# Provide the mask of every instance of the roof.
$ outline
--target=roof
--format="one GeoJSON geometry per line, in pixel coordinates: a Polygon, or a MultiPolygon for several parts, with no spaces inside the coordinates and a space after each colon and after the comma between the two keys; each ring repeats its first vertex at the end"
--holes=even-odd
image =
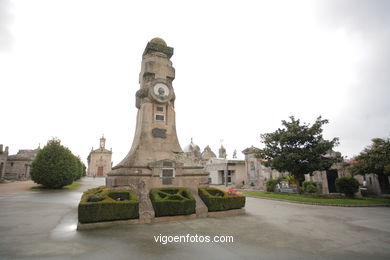
{"type": "Polygon", "coordinates": [[[252,144],[252,146],[243,150],[242,153],[246,154],[257,153],[260,151],[261,151],[261,149],[253,146],[252,144]]]}
{"type": "Polygon", "coordinates": [[[19,150],[17,154],[8,156],[8,161],[30,161],[34,160],[34,159],[36,155],[40,149],[38,148],[39,149],[27,150],[28,149],[23,150],[19,150]]]}
{"type": "Polygon", "coordinates": [[[96,149],[90,152],[93,153],[112,153],[112,151],[104,148],[104,149],[99,148],[97,149],[96,149]]]}
{"type": "Polygon", "coordinates": [[[197,145],[193,143],[193,139],[191,137],[191,141],[190,144],[184,147],[183,151],[186,153],[191,153],[196,152],[200,153],[200,147],[197,145]]]}

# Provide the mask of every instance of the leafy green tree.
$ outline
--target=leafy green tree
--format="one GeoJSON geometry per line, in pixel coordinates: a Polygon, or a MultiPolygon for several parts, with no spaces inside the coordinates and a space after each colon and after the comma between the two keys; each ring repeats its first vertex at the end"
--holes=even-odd
{"type": "Polygon", "coordinates": [[[377,174],[379,181],[380,186],[383,193],[390,193],[390,186],[388,177],[390,176],[390,138],[384,139],[378,138],[374,138],[371,145],[366,148],[355,158],[355,162],[350,168],[352,174],[357,175],[362,175],[372,173],[377,174]]]}
{"type": "Polygon", "coordinates": [[[390,176],[390,138],[384,139],[378,138],[374,138],[371,145],[363,150],[355,159],[357,161],[349,168],[353,174],[362,175],[370,173],[378,174],[376,175],[380,176],[390,176]]]}
{"type": "Polygon", "coordinates": [[[324,140],[322,133],[323,131],[322,126],[328,123],[328,120],[322,119],[320,115],[311,126],[305,123],[301,124],[299,120],[291,116],[289,121],[282,120],[283,128],[279,128],[274,132],[260,135],[266,148],[259,150],[258,156],[267,160],[261,163],[267,166],[282,172],[288,172],[296,178],[298,186],[304,181],[304,175],[317,171],[328,170],[332,164],[342,159],[328,156],[326,153],[333,149],[334,146],[338,144],[338,137],[331,140],[324,140]]]}
{"type": "Polygon", "coordinates": [[[86,175],[86,168],[84,164],[79,156],[74,156],[75,163],[76,165],[76,172],[74,174],[74,180],[77,180],[86,175]]]}
{"type": "Polygon", "coordinates": [[[75,177],[75,173],[77,172],[77,163],[76,158],[69,149],[61,145],[60,140],[56,139],[53,139],[48,141],[47,145],[42,149],[38,153],[35,159],[32,163],[31,176],[32,180],[37,183],[49,188],[61,188],[72,183],[75,177]]]}

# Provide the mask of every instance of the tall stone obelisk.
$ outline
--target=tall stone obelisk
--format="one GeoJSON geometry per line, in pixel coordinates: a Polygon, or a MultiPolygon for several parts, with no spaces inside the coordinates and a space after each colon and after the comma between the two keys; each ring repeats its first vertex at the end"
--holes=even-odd
{"type": "Polygon", "coordinates": [[[136,93],[136,106],[138,110],[135,135],[131,149],[125,158],[108,173],[106,180],[106,186],[110,188],[129,188],[136,191],[140,199],[140,218],[146,221],[155,215],[148,196],[149,189],[157,187],[187,187],[197,200],[197,215],[207,214],[207,209],[197,194],[197,189],[208,185],[208,175],[201,166],[190,160],[185,156],[179,144],[176,132],[175,113],[174,105],[175,95],[172,83],[175,78],[175,71],[170,60],[173,54],[173,48],[167,46],[164,40],[154,37],[147,45],[142,56],[141,71],[139,77],[140,88],[136,93]]]}

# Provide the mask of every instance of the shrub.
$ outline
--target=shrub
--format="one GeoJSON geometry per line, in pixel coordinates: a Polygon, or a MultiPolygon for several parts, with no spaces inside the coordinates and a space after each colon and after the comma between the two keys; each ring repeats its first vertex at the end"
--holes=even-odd
{"type": "Polygon", "coordinates": [[[296,179],[294,175],[289,174],[286,178],[286,181],[291,185],[292,184],[296,184],[296,179]]]}
{"type": "Polygon", "coordinates": [[[79,156],[72,156],[75,158],[73,158],[75,166],[75,172],[73,173],[74,175],[74,180],[77,180],[86,175],[86,167],[79,156]]]}
{"type": "Polygon", "coordinates": [[[276,185],[279,183],[279,180],[275,179],[270,179],[266,181],[266,187],[268,192],[274,192],[275,190],[276,185]]]}
{"type": "Polygon", "coordinates": [[[343,193],[348,197],[353,197],[355,193],[359,190],[359,183],[355,178],[351,177],[339,177],[341,178],[337,178],[335,182],[336,186],[336,190],[341,193],[343,193]]]}
{"type": "Polygon", "coordinates": [[[87,202],[96,202],[104,200],[104,197],[99,194],[88,194],[87,197],[87,202]]]}
{"type": "Polygon", "coordinates": [[[304,181],[302,185],[304,187],[302,187],[304,192],[309,193],[316,193],[317,191],[317,184],[315,182],[311,181],[304,181]]]}
{"type": "Polygon", "coordinates": [[[80,223],[89,223],[107,221],[120,220],[139,218],[139,202],[136,193],[130,190],[111,190],[103,186],[85,191],[78,206],[78,217],[80,223]]]}
{"type": "Polygon", "coordinates": [[[221,211],[233,209],[239,209],[245,206],[245,196],[241,195],[230,195],[226,192],[215,188],[199,188],[198,191],[201,198],[208,208],[208,211],[212,212],[213,211],[221,211]]]}
{"type": "Polygon", "coordinates": [[[121,201],[130,200],[130,196],[128,192],[124,191],[126,192],[120,191],[113,191],[108,194],[109,197],[117,201],[121,201]]]}
{"type": "Polygon", "coordinates": [[[68,185],[72,184],[74,177],[75,172],[77,172],[77,167],[75,161],[75,157],[68,148],[65,147],[60,144],[60,140],[56,139],[53,139],[48,141],[47,145],[42,149],[38,153],[35,159],[32,163],[31,175],[31,179],[35,182],[44,186],[48,188],[61,188],[68,185]]]}
{"type": "Polygon", "coordinates": [[[154,188],[156,189],[151,189],[149,194],[155,213],[156,217],[168,216],[183,215],[187,215],[195,213],[196,203],[195,199],[189,191],[185,188],[154,188]]]}

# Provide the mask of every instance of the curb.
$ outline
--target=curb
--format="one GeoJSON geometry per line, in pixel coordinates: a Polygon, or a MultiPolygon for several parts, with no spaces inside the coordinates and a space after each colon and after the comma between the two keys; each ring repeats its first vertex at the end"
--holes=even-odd
{"type": "Polygon", "coordinates": [[[288,200],[272,198],[263,197],[248,195],[245,194],[246,198],[247,197],[270,200],[286,202],[298,204],[302,204],[320,206],[325,206],[344,207],[390,207],[390,204],[381,204],[363,205],[358,205],[344,204],[327,204],[308,202],[303,202],[288,200]]]}
{"type": "MultiPolygon", "coordinates": [[[[165,222],[177,221],[190,220],[204,217],[198,217],[195,213],[190,215],[169,216],[152,218],[150,222],[146,222],[142,220],[138,219],[121,220],[89,223],[78,223],[77,230],[90,230],[98,228],[105,228],[123,225],[144,224],[160,223],[165,222]]],[[[208,212],[206,217],[214,218],[232,216],[243,215],[247,214],[245,208],[240,209],[235,209],[223,211],[212,212],[208,212]]]]}

